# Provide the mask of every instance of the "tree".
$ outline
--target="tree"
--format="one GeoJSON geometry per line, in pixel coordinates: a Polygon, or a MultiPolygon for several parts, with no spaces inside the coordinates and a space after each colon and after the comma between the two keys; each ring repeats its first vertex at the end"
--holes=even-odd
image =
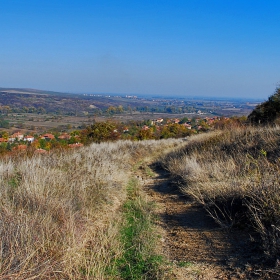
{"type": "Polygon", "coordinates": [[[40,148],[45,149],[46,147],[47,141],[45,139],[41,139],[40,138],[39,143],[40,148]]]}
{"type": "Polygon", "coordinates": [[[115,140],[117,139],[119,135],[115,130],[116,128],[114,124],[110,122],[99,122],[101,123],[96,123],[86,128],[86,129],[83,133],[83,138],[85,143],[93,142],[97,142],[98,143],[110,140],[115,140]]]}
{"type": "Polygon", "coordinates": [[[37,110],[37,113],[40,114],[45,114],[46,112],[46,111],[43,107],[39,107],[37,110]]]}
{"type": "Polygon", "coordinates": [[[262,124],[275,123],[280,116],[280,87],[276,88],[275,93],[269,97],[267,101],[264,102],[259,105],[249,114],[248,119],[251,124],[262,124]]]}
{"type": "Polygon", "coordinates": [[[9,137],[9,133],[6,131],[1,131],[0,134],[1,137],[5,139],[8,139],[9,137]]]}
{"type": "Polygon", "coordinates": [[[123,110],[123,107],[124,106],[120,105],[116,108],[117,112],[117,113],[121,113],[125,110],[123,110]]]}
{"type": "Polygon", "coordinates": [[[0,121],[0,127],[3,128],[9,128],[10,126],[9,122],[8,121],[1,118],[0,121]]]}
{"type": "Polygon", "coordinates": [[[189,119],[186,117],[185,117],[182,119],[181,120],[179,123],[179,124],[183,124],[189,122],[189,119]]]}
{"type": "Polygon", "coordinates": [[[112,106],[108,107],[108,109],[106,111],[107,113],[112,114],[116,113],[117,109],[116,107],[112,106]]]}
{"type": "Polygon", "coordinates": [[[143,140],[154,139],[153,131],[150,129],[146,130],[140,130],[137,135],[137,137],[139,140],[143,140]]]}

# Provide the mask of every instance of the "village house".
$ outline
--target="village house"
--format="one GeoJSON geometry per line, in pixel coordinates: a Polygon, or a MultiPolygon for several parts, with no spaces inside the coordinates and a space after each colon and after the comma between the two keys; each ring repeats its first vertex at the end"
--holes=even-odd
{"type": "Polygon", "coordinates": [[[23,140],[24,136],[22,133],[18,132],[13,134],[9,137],[8,141],[11,142],[13,142],[17,140],[19,140],[17,141],[23,140]]]}
{"type": "Polygon", "coordinates": [[[147,125],[143,125],[145,126],[142,126],[142,130],[149,130],[149,127],[147,125]]]}
{"type": "Polygon", "coordinates": [[[66,133],[62,133],[64,134],[61,134],[58,138],[62,140],[68,140],[72,137],[68,134],[66,133]]]}
{"type": "Polygon", "coordinates": [[[217,117],[213,117],[213,118],[206,117],[205,119],[204,117],[205,122],[210,125],[212,125],[217,119],[217,117]]]}
{"type": "Polygon", "coordinates": [[[193,127],[191,125],[187,123],[183,123],[182,125],[188,129],[191,129],[193,127]]]}
{"type": "Polygon", "coordinates": [[[72,144],[68,144],[68,146],[71,148],[76,148],[81,147],[84,145],[81,143],[76,143],[72,144]]]}
{"type": "Polygon", "coordinates": [[[158,119],[151,120],[151,125],[159,124],[163,122],[164,120],[162,118],[158,118],[158,119]]]}
{"type": "Polygon", "coordinates": [[[55,136],[52,134],[47,133],[47,134],[42,135],[41,138],[41,139],[50,140],[55,139],[55,136]]]}
{"type": "Polygon", "coordinates": [[[27,145],[18,145],[14,147],[13,150],[19,150],[17,151],[22,150],[23,151],[27,149],[27,145]]]}
{"type": "Polygon", "coordinates": [[[26,136],[25,136],[23,140],[26,141],[30,142],[30,143],[34,142],[35,138],[32,136],[28,135],[26,136]]]}
{"type": "Polygon", "coordinates": [[[45,150],[40,148],[38,150],[37,148],[34,152],[34,154],[45,154],[49,153],[45,150]]]}

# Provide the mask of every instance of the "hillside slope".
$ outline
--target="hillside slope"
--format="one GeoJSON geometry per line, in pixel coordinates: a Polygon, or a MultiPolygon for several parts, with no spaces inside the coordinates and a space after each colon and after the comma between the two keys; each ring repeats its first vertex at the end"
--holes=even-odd
{"type": "MultiPolygon", "coordinates": [[[[263,253],[261,266],[271,265],[278,278],[278,261],[280,254],[280,213],[279,209],[280,197],[280,150],[279,146],[280,140],[280,127],[270,128],[256,128],[242,128],[229,131],[218,131],[211,133],[198,135],[190,138],[185,147],[162,158],[161,163],[170,173],[182,193],[203,207],[221,228],[225,230],[241,229],[253,236],[257,236],[255,241],[260,243],[259,247],[263,253]]],[[[262,279],[279,279],[277,278],[258,278],[262,279]]]]}
{"type": "Polygon", "coordinates": [[[145,157],[150,157],[181,144],[182,140],[169,140],[159,141],[145,141],[139,142],[121,141],[114,143],[108,143],[95,144],[72,151],[57,151],[44,155],[37,155],[29,157],[23,153],[13,157],[0,158],[1,201],[0,208],[1,240],[0,279],[120,279],[116,270],[119,265],[119,259],[124,253],[124,246],[120,239],[120,229],[124,222],[124,205],[128,197],[127,187],[133,172],[133,166],[145,157]]]}
{"type": "Polygon", "coordinates": [[[278,123],[279,125],[280,109],[280,88],[277,88],[274,94],[269,97],[267,101],[264,102],[259,105],[249,114],[248,119],[252,124],[269,124],[278,123]]]}
{"type": "Polygon", "coordinates": [[[10,158],[1,158],[0,165],[1,193],[0,216],[2,226],[0,232],[2,249],[0,278],[5,279],[183,279],[227,279],[233,277],[242,279],[279,279],[280,235],[280,165],[280,128],[259,128],[239,128],[195,135],[185,139],[154,140],[133,142],[121,141],[110,143],[92,144],[74,151],[58,151],[45,155],[28,156],[23,154],[10,158]]]}

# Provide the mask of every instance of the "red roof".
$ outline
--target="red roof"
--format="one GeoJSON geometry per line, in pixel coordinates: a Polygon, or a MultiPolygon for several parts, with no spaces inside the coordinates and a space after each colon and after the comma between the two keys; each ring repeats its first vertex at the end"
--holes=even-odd
{"type": "Polygon", "coordinates": [[[15,147],[14,146],[13,150],[26,150],[27,149],[27,145],[19,145],[15,147]]]}
{"type": "Polygon", "coordinates": [[[81,143],[76,143],[74,144],[69,144],[68,146],[71,148],[81,147],[84,145],[81,143]]]}
{"type": "Polygon", "coordinates": [[[41,138],[47,139],[46,138],[50,139],[54,139],[56,137],[52,134],[44,134],[41,138]]]}
{"type": "Polygon", "coordinates": [[[71,138],[72,137],[68,134],[65,133],[61,135],[57,138],[62,139],[67,139],[67,140],[71,138]]]}
{"type": "Polygon", "coordinates": [[[36,149],[34,153],[39,154],[45,154],[48,152],[46,150],[42,149],[37,149],[37,151],[36,149]]]}
{"type": "Polygon", "coordinates": [[[149,130],[149,127],[146,125],[145,124],[142,128],[142,130],[149,130]]]}
{"type": "Polygon", "coordinates": [[[23,136],[23,134],[19,132],[15,133],[11,136],[14,138],[22,138],[23,136]]]}

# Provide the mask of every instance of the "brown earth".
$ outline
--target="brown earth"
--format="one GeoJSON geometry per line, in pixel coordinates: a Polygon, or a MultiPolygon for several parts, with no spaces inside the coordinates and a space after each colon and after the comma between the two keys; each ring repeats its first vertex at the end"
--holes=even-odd
{"type": "Polygon", "coordinates": [[[148,195],[148,198],[156,203],[157,207],[157,213],[160,218],[158,223],[161,233],[162,250],[171,265],[171,271],[168,279],[228,279],[232,280],[241,279],[280,279],[279,269],[273,264],[268,264],[263,253],[260,248],[257,236],[252,236],[247,230],[235,229],[227,230],[221,229],[207,213],[204,208],[179,192],[176,184],[172,183],[166,172],[155,165],[151,167],[155,174],[147,176],[147,167],[140,166],[141,173],[138,177],[143,184],[143,188],[148,195]]]}

